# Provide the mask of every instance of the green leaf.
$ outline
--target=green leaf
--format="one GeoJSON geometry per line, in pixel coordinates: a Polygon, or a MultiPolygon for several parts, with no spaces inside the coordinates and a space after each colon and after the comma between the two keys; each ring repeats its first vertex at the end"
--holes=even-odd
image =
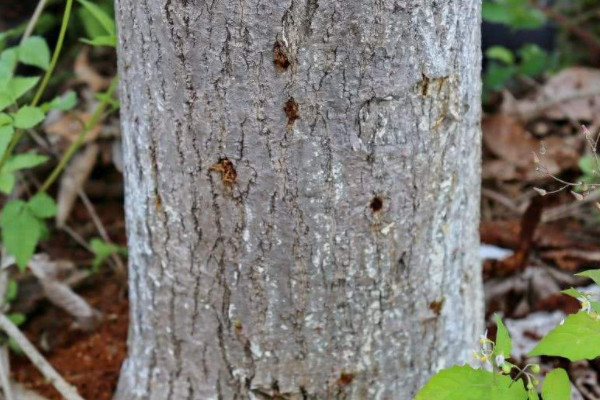
{"type": "Polygon", "coordinates": [[[515,72],[515,68],[511,66],[501,66],[496,63],[491,63],[484,77],[484,81],[485,87],[491,90],[499,90],[503,88],[509,80],[513,77],[515,72]]]}
{"type": "Polygon", "coordinates": [[[3,125],[5,126],[0,126],[0,158],[2,158],[12,138],[14,133],[14,129],[12,125],[3,125]]]}
{"type": "Polygon", "coordinates": [[[493,46],[488,48],[485,54],[488,58],[500,61],[508,65],[514,64],[515,60],[514,53],[513,55],[512,51],[502,46],[493,46]]]}
{"type": "Polygon", "coordinates": [[[525,5],[519,7],[515,7],[512,11],[510,26],[516,29],[533,29],[540,28],[546,21],[546,15],[539,10],[529,6],[525,5]]]}
{"type": "Polygon", "coordinates": [[[593,175],[596,170],[596,164],[595,160],[593,156],[583,156],[585,157],[581,157],[578,164],[581,171],[586,175],[593,175]]]}
{"type": "Polygon", "coordinates": [[[576,276],[580,276],[589,278],[593,280],[597,285],[600,285],[600,269],[596,269],[592,270],[588,270],[575,274],[576,276]]]}
{"type": "Polygon", "coordinates": [[[559,325],[541,340],[535,348],[530,352],[530,356],[544,355],[565,357],[572,361],[587,359],[594,359],[600,355],[600,321],[593,318],[585,312],[581,312],[568,316],[561,325],[559,325]]]}
{"type": "Polygon", "coordinates": [[[18,60],[24,64],[38,67],[44,70],[48,69],[50,65],[50,51],[46,42],[42,37],[32,36],[27,39],[18,46],[18,60]]]}
{"type": "Polygon", "coordinates": [[[34,87],[36,86],[39,81],[40,77],[13,77],[8,84],[7,89],[13,99],[13,102],[15,102],[22,96],[34,87]]]}
{"type": "Polygon", "coordinates": [[[17,282],[13,279],[10,279],[8,282],[6,291],[5,296],[5,302],[9,303],[12,301],[17,297],[18,293],[18,286],[17,282]]]}
{"type": "Polygon", "coordinates": [[[61,96],[57,97],[50,102],[44,104],[41,108],[46,112],[52,109],[66,111],[70,110],[76,106],[77,102],[77,94],[73,91],[69,91],[61,96]]]}
{"type": "Polygon", "coordinates": [[[17,64],[18,57],[16,48],[11,48],[3,51],[0,55],[0,88],[5,87],[12,77],[17,64]]]}
{"type": "Polygon", "coordinates": [[[535,44],[529,44],[522,47],[518,52],[521,59],[518,69],[520,74],[531,77],[537,77],[550,67],[550,62],[547,52],[535,44]]]}
{"type": "Polygon", "coordinates": [[[97,271],[98,269],[111,255],[116,254],[127,255],[127,250],[125,247],[117,245],[112,243],[108,243],[98,238],[93,238],[90,242],[90,246],[92,250],[95,255],[92,265],[94,271],[97,271]]]}
{"type": "Polygon", "coordinates": [[[37,194],[30,199],[28,203],[28,207],[35,216],[39,218],[49,218],[55,216],[57,212],[57,207],[54,199],[47,194],[42,192],[37,194]]]}
{"type": "Polygon", "coordinates": [[[587,298],[587,297],[584,293],[577,290],[573,288],[568,288],[570,289],[562,290],[561,293],[562,293],[570,296],[576,299],[587,298]]]}
{"type": "Polygon", "coordinates": [[[25,106],[20,108],[14,116],[14,126],[21,129],[28,129],[33,127],[38,124],[44,120],[45,116],[44,112],[38,107],[25,106]]]}
{"type": "Polygon", "coordinates": [[[19,326],[23,324],[26,320],[26,318],[25,314],[16,312],[14,313],[10,313],[5,316],[14,324],[14,325],[19,326]]]}
{"type": "Polygon", "coordinates": [[[14,352],[17,354],[23,354],[23,352],[19,344],[13,338],[9,338],[7,343],[9,348],[14,352]]]}
{"type": "Polygon", "coordinates": [[[24,169],[32,168],[41,164],[48,160],[48,156],[40,155],[34,152],[29,152],[27,153],[19,154],[11,157],[6,163],[1,172],[13,172],[24,169]]]}
{"type": "Polygon", "coordinates": [[[508,8],[504,5],[492,2],[483,2],[482,7],[482,15],[483,19],[489,22],[505,24],[509,24],[511,20],[511,14],[508,8]]]}
{"type": "Polygon", "coordinates": [[[13,104],[13,100],[9,93],[5,90],[0,90],[0,111],[4,110],[5,109],[12,104],[13,104]]]}
{"type": "Polygon", "coordinates": [[[116,47],[117,41],[117,40],[116,36],[98,36],[92,39],[80,39],[82,42],[95,47],[102,46],[116,47]]]}
{"type": "Polygon", "coordinates": [[[106,13],[102,8],[95,4],[89,1],[85,0],[77,0],[86,10],[90,12],[97,21],[105,30],[108,34],[112,36],[116,36],[116,31],[115,24],[113,18],[106,13]]]}
{"type": "Polygon", "coordinates": [[[510,336],[500,316],[496,315],[495,317],[497,325],[496,341],[495,344],[494,351],[496,355],[501,355],[505,358],[509,358],[512,350],[512,345],[510,336]]]}
{"type": "Polygon", "coordinates": [[[528,398],[527,393],[522,384],[512,384],[512,379],[508,376],[495,374],[486,370],[478,369],[477,370],[467,365],[463,366],[455,366],[441,371],[430,379],[413,400],[524,400],[528,398]]]}
{"type": "Polygon", "coordinates": [[[539,400],[539,397],[537,392],[535,388],[528,390],[528,400],[539,400]]]}
{"type": "Polygon", "coordinates": [[[23,271],[34,252],[40,237],[40,231],[38,221],[23,201],[19,200],[14,200],[7,203],[2,211],[1,218],[2,237],[4,245],[9,254],[14,256],[19,266],[23,271]]]}
{"type": "Polygon", "coordinates": [[[15,178],[13,174],[12,173],[0,172],[0,192],[7,194],[11,193],[14,187],[15,183],[15,178]]]}
{"type": "Polygon", "coordinates": [[[7,125],[11,125],[13,121],[13,120],[11,116],[5,113],[0,113],[0,127],[7,125]]]}
{"type": "Polygon", "coordinates": [[[571,385],[567,374],[565,370],[560,368],[557,368],[547,374],[545,378],[542,393],[543,400],[570,400],[571,396],[571,385]]]}

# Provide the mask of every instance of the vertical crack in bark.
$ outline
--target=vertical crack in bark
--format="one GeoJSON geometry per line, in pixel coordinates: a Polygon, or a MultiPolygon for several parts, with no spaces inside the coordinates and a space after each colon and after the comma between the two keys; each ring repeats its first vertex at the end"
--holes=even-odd
{"type": "Polygon", "coordinates": [[[389,0],[375,0],[369,13],[359,1],[290,0],[286,8],[266,2],[200,2],[164,0],[118,1],[120,32],[129,39],[121,43],[120,69],[125,87],[123,124],[129,164],[126,169],[129,201],[142,203],[147,210],[128,213],[128,234],[137,247],[132,253],[132,293],[150,301],[136,309],[131,323],[147,325],[132,343],[132,354],[151,360],[138,377],[122,381],[123,388],[139,379],[147,388],[120,400],[146,400],[153,389],[157,400],[167,397],[234,399],[266,398],[301,399],[354,399],[393,396],[410,398],[423,377],[415,374],[439,354],[432,350],[447,330],[451,341],[466,343],[453,329],[459,325],[475,330],[475,324],[448,321],[444,307],[429,307],[438,300],[473,308],[442,288],[456,276],[448,271],[473,266],[471,255],[459,253],[474,243],[476,233],[467,227],[461,240],[447,239],[440,228],[465,210],[466,185],[476,181],[476,174],[462,175],[456,192],[446,188],[449,170],[459,171],[471,162],[456,156],[467,153],[477,112],[455,111],[443,78],[467,73],[468,79],[456,83],[461,95],[476,105],[476,67],[468,55],[476,49],[477,35],[464,36],[466,17],[456,11],[466,5],[475,16],[478,7],[468,0],[457,0],[437,5],[431,16],[442,25],[429,32],[420,25],[422,4],[401,5],[389,0]],[[222,179],[227,171],[209,171],[220,160],[230,160],[236,175],[228,189],[222,179]],[[427,77],[427,90],[415,90],[422,73],[427,77]],[[433,315],[426,330],[420,319],[433,315]],[[430,254],[424,244],[438,240],[430,254]],[[281,111],[290,98],[297,106],[281,111]],[[134,77],[148,76],[142,84],[134,77]]]}

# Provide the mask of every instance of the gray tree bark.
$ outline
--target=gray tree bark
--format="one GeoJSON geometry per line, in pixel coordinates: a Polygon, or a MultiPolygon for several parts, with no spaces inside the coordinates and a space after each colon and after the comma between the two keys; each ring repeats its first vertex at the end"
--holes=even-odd
{"type": "Polygon", "coordinates": [[[196,400],[265,399],[410,399],[431,373],[444,366],[464,361],[482,327],[482,302],[478,248],[480,156],[480,0],[117,0],[128,234],[130,250],[130,293],[131,303],[130,354],[123,367],[116,399],[191,399],[196,400]]]}

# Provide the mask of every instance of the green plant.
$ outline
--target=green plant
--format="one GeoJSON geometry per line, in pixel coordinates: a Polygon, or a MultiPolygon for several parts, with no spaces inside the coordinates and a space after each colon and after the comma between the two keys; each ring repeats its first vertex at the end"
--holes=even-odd
{"type": "Polygon", "coordinates": [[[526,44],[518,50],[516,54],[504,47],[500,46],[493,46],[486,50],[486,57],[490,61],[483,78],[485,91],[496,91],[510,85],[509,83],[520,77],[535,78],[542,76],[544,72],[553,70],[556,65],[556,58],[549,54],[545,50],[534,44],[526,44]]]}
{"type": "Polygon", "coordinates": [[[108,243],[104,241],[99,238],[92,238],[89,244],[94,254],[94,258],[92,264],[93,271],[96,272],[102,264],[108,260],[108,258],[115,254],[127,256],[127,248],[113,243],[108,243]]]}
{"type": "Polygon", "coordinates": [[[503,24],[515,29],[531,29],[541,27],[546,21],[546,16],[543,12],[532,6],[531,0],[496,0],[492,1],[485,1],[482,6],[482,14],[485,21],[503,24]]]}
{"type": "MultiPolygon", "coordinates": [[[[26,38],[17,46],[4,49],[0,54],[0,192],[7,194],[12,193],[17,181],[17,172],[37,167],[50,158],[32,151],[14,155],[17,145],[27,130],[34,128],[44,121],[48,112],[54,109],[66,111],[76,106],[78,98],[74,92],[69,92],[50,101],[40,104],[43,95],[56,66],[62,50],[66,35],[74,0],[67,0],[56,45],[52,55],[44,38],[36,36],[26,38]],[[19,64],[36,68],[44,74],[41,76],[23,76],[17,75],[19,64]]],[[[56,215],[57,209],[54,199],[46,193],[49,188],[60,175],[64,168],[83,143],[88,133],[100,120],[109,106],[113,111],[118,105],[113,97],[118,80],[114,78],[107,93],[99,94],[100,102],[79,134],[62,156],[56,166],[34,195],[27,200],[21,199],[11,199],[6,201],[0,215],[0,225],[3,245],[9,254],[15,257],[18,266],[22,269],[26,267],[39,241],[48,237],[49,231],[44,220],[56,215]]],[[[94,3],[83,0],[78,0],[87,16],[86,26],[94,22],[103,29],[103,34],[94,36],[85,41],[93,45],[105,45],[114,46],[116,42],[116,32],[113,19],[94,3]]],[[[102,261],[106,250],[100,251],[94,250],[97,258],[102,261]]],[[[121,253],[121,248],[115,247],[109,255],[115,251],[121,253]]]]}
{"type": "MultiPolygon", "coordinates": [[[[485,335],[480,338],[480,347],[474,354],[475,359],[488,369],[478,369],[467,366],[455,366],[441,371],[433,377],[417,395],[415,400],[514,400],[539,399],[538,392],[540,367],[536,364],[527,364],[522,369],[508,361],[512,350],[511,339],[501,319],[496,316],[497,328],[496,340],[492,341],[485,335]]],[[[591,294],[571,288],[562,292],[579,300],[581,304],[580,311],[567,317],[535,346],[528,356],[556,356],[575,361],[587,359],[591,360],[600,356],[600,302],[592,298],[591,294]]],[[[545,375],[542,391],[543,400],[570,400],[571,387],[568,376],[563,369],[558,368],[545,375]]],[[[600,270],[588,270],[575,275],[592,279],[596,284],[600,285],[600,270]]]]}
{"type": "Polygon", "coordinates": [[[116,29],[114,19],[111,15],[113,11],[112,6],[112,2],[101,2],[98,4],[85,0],[76,0],[83,6],[77,11],[84,24],[85,31],[90,38],[81,41],[94,46],[107,46],[116,47],[116,29]]]}

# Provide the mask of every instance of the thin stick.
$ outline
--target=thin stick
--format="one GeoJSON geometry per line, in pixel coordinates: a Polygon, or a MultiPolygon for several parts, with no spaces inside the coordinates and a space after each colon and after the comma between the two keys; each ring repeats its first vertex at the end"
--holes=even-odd
{"type": "MultiPolygon", "coordinates": [[[[112,244],[113,243],[110,238],[100,218],[96,212],[95,208],[85,192],[81,189],[78,189],[78,194],[83,203],[87,210],[101,237],[104,242],[112,244]]],[[[125,277],[126,275],[126,270],[124,265],[121,259],[118,254],[114,253],[111,255],[111,259],[115,265],[115,268],[120,276],[125,277]]]]}
{"type": "Polygon", "coordinates": [[[14,400],[9,376],[10,366],[7,351],[8,351],[5,345],[0,348],[0,379],[5,399],[8,400],[14,400]]]}
{"type": "Polygon", "coordinates": [[[46,5],[48,0],[40,0],[37,5],[31,18],[30,19],[25,31],[21,39],[22,44],[26,39],[30,37],[46,5]]]}
{"type": "Polygon", "coordinates": [[[78,393],[76,388],[64,380],[60,375],[38,351],[35,347],[27,338],[4,314],[0,314],[0,328],[11,338],[17,342],[17,343],[30,360],[38,369],[42,374],[56,389],[66,400],[84,400],[78,393]]]}

